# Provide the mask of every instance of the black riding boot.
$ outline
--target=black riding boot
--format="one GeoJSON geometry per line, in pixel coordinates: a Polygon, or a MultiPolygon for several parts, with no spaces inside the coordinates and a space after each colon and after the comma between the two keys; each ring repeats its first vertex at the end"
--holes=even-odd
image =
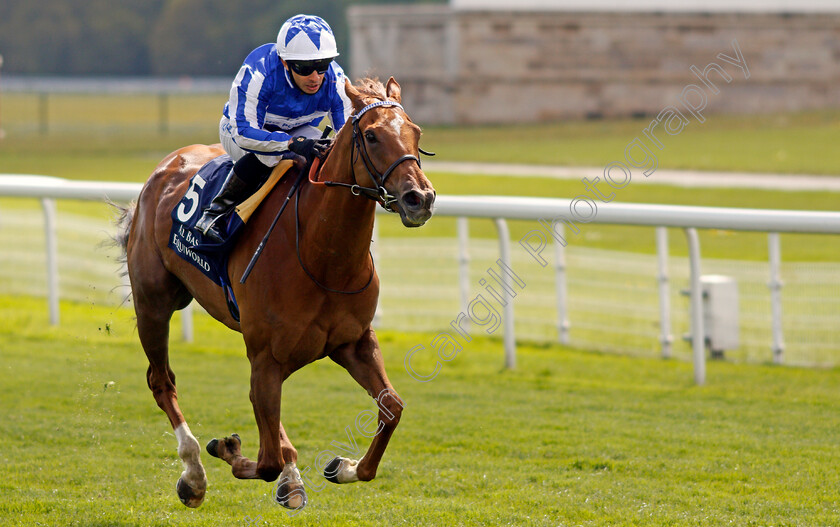
{"type": "Polygon", "coordinates": [[[255,189],[253,185],[237,176],[232,168],[224,183],[222,188],[205,210],[195,227],[206,236],[218,242],[224,241],[215,223],[251,195],[255,189]]]}

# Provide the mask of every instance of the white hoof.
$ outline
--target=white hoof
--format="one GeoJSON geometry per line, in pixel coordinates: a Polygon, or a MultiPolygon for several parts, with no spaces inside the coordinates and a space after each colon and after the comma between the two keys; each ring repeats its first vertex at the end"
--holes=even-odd
{"type": "Polygon", "coordinates": [[[304,483],[295,463],[287,463],[284,467],[275,490],[275,499],[277,503],[289,509],[298,510],[304,508],[307,503],[307,497],[304,487],[304,483]]]}
{"type": "Polygon", "coordinates": [[[358,481],[357,470],[358,461],[340,457],[336,457],[324,468],[324,475],[327,480],[337,484],[350,483],[358,481]]]}
{"type": "Polygon", "coordinates": [[[181,459],[185,469],[182,473],[176,486],[177,493],[182,502],[189,507],[196,507],[200,505],[204,498],[207,486],[207,481],[205,471],[200,459],[200,446],[186,423],[182,423],[179,427],[175,429],[175,434],[178,441],[178,454],[181,459]]]}

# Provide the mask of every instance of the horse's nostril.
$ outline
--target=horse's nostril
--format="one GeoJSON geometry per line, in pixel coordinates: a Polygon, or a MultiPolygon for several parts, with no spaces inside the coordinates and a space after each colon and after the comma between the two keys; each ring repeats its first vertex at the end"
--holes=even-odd
{"type": "Polygon", "coordinates": [[[403,196],[403,201],[406,207],[413,209],[420,207],[423,201],[420,195],[415,191],[409,191],[403,196]]]}

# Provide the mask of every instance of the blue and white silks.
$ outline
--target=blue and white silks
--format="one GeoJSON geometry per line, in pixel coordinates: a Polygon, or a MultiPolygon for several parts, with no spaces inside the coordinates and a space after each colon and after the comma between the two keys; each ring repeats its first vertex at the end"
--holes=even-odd
{"type": "Polygon", "coordinates": [[[276,44],[264,44],[249,54],[234,80],[231,88],[229,101],[225,104],[221,126],[223,133],[228,133],[238,147],[245,151],[260,155],[262,161],[274,161],[268,165],[275,166],[287,148],[293,130],[318,126],[325,116],[329,116],[334,129],[339,130],[353,112],[352,104],[345,92],[345,76],[341,67],[334,61],[330,65],[319,91],[311,95],[304,93],[295,86],[290,74],[283,65],[276,51],[276,44]]]}

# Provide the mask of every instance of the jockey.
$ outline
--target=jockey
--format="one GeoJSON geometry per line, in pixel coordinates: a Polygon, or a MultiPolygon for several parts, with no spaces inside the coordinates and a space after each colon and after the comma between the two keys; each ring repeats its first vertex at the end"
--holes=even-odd
{"type": "Polygon", "coordinates": [[[339,130],[350,116],[353,107],[345,92],[345,74],[334,59],[338,54],[335,38],[329,25],[319,16],[295,15],[281,26],[276,43],[263,44],[248,55],[233,82],[229,100],[225,105],[220,123],[220,138],[222,146],[235,162],[221,189],[206,209],[196,225],[199,231],[217,241],[222,241],[216,222],[257,190],[281,159],[299,155],[311,161],[313,157],[324,155],[332,139],[320,139],[321,132],[315,127],[329,114],[333,129],[339,130]]]}

